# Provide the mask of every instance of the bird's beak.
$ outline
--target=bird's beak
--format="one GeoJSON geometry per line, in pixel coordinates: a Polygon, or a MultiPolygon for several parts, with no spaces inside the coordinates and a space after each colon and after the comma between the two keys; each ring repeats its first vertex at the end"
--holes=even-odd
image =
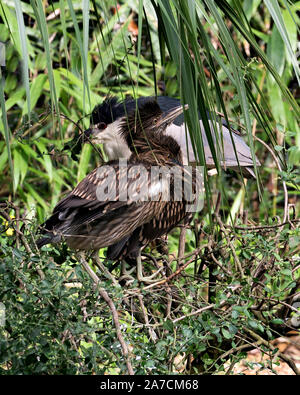
{"type": "Polygon", "coordinates": [[[90,140],[93,134],[94,130],[95,129],[90,128],[86,130],[85,130],[83,134],[84,134],[83,139],[84,142],[90,142],[90,140]]]}
{"type": "Polygon", "coordinates": [[[177,107],[166,114],[159,118],[155,126],[155,127],[159,127],[163,126],[166,127],[172,123],[176,118],[186,110],[188,109],[188,104],[187,104],[183,106],[182,105],[177,107]]]}

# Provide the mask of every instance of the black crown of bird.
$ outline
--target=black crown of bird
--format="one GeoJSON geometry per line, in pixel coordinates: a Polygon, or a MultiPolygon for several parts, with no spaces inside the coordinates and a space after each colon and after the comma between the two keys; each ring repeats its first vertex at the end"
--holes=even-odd
{"type": "MultiPolygon", "coordinates": [[[[112,260],[137,261],[137,274],[140,281],[148,282],[151,280],[143,276],[141,266],[141,250],[152,241],[169,232],[181,222],[190,222],[194,215],[186,210],[188,202],[183,195],[179,202],[170,193],[169,200],[162,199],[165,185],[160,178],[150,179],[151,168],[158,165],[181,170],[177,172],[172,172],[171,182],[174,189],[175,177],[185,177],[187,170],[183,170],[181,149],[177,142],[170,136],[164,134],[165,129],[183,109],[182,106],[174,109],[167,114],[163,114],[158,104],[154,101],[148,101],[140,107],[137,113],[133,112],[121,120],[119,127],[122,136],[130,148],[134,146],[126,167],[120,166],[119,161],[113,160],[106,163],[93,171],[78,184],[75,189],[57,204],[51,217],[45,222],[43,235],[37,242],[38,247],[51,243],[56,243],[64,240],[72,249],[91,250],[97,250],[108,246],[107,257],[112,260]],[[120,183],[125,174],[128,189],[132,188],[138,191],[146,191],[146,196],[142,194],[138,195],[138,199],[131,198],[120,200],[120,183]],[[127,175],[135,165],[142,165],[149,177],[139,179],[138,174],[131,178],[127,175]],[[97,191],[103,187],[110,189],[114,187],[117,192],[116,196],[110,196],[100,199],[97,191]],[[115,175],[112,179],[108,180],[107,166],[114,171],[115,175]]],[[[196,192],[196,181],[192,174],[190,178],[193,191],[196,192]]]]}

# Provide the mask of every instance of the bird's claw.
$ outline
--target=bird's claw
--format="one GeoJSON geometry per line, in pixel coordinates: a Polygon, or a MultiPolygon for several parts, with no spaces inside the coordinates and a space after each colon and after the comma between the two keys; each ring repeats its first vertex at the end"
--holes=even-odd
{"type": "Polygon", "coordinates": [[[154,279],[164,268],[165,267],[161,267],[161,268],[151,275],[149,276],[144,276],[141,269],[140,271],[138,267],[137,274],[137,278],[139,282],[142,282],[147,284],[151,284],[161,281],[158,279],[154,279]]]}

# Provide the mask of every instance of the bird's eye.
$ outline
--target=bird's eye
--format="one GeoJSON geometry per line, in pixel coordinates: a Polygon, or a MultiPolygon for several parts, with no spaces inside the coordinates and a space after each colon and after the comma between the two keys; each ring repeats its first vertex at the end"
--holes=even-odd
{"type": "Polygon", "coordinates": [[[104,130],[107,126],[108,125],[103,122],[101,122],[97,124],[96,127],[101,130],[104,130]]]}

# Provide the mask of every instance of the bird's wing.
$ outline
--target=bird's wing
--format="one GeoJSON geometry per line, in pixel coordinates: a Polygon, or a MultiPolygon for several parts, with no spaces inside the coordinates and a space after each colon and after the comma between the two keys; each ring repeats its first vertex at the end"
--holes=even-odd
{"type": "MultiPolygon", "coordinates": [[[[212,135],[216,152],[222,166],[235,169],[238,168],[238,162],[241,167],[253,167],[253,162],[250,149],[242,137],[233,132],[231,136],[229,129],[224,125],[216,125],[217,135],[217,139],[211,121],[209,121],[210,127],[212,131],[212,135]],[[238,160],[237,162],[236,154],[237,154],[238,160]]],[[[173,124],[166,129],[166,134],[171,136],[175,139],[182,149],[183,159],[185,164],[190,163],[195,164],[196,160],[188,130],[186,130],[186,126],[183,124],[180,126],[173,124]]],[[[205,160],[208,167],[216,166],[215,165],[205,132],[201,119],[199,122],[204,146],[205,160]]],[[[259,167],[260,163],[256,157],[256,165],[259,167]]]]}
{"type": "Polygon", "coordinates": [[[161,202],[161,209],[157,215],[139,227],[130,235],[124,238],[117,243],[110,246],[107,251],[107,258],[113,260],[128,259],[136,258],[141,248],[142,248],[154,240],[168,233],[180,223],[189,224],[193,218],[194,214],[200,210],[204,192],[203,177],[195,168],[191,169],[180,167],[182,171],[174,174],[173,182],[176,186],[176,179],[182,183],[184,178],[184,187],[183,200],[177,200],[175,195],[168,201],[161,202]],[[188,191],[189,189],[188,184],[191,188],[191,195],[188,191]]]}
{"type": "Polygon", "coordinates": [[[123,166],[114,163],[96,169],[80,182],[74,190],[55,207],[53,215],[45,222],[45,228],[55,241],[60,240],[63,236],[72,248],[85,249],[95,249],[110,245],[132,233],[136,228],[147,222],[154,216],[160,213],[164,206],[159,199],[164,192],[164,183],[160,180],[150,180],[149,166],[137,166],[130,164],[123,166]]]}

